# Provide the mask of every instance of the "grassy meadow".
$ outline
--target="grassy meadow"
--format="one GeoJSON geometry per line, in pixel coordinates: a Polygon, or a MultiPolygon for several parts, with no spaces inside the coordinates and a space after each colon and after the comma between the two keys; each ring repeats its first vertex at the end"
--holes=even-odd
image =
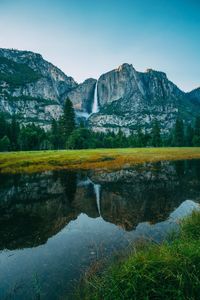
{"type": "Polygon", "coordinates": [[[200,159],[200,148],[196,147],[192,147],[190,148],[135,148],[113,149],[100,149],[78,150],[36,151],[8,152],[0,153],[0,173],[21,173],[26,172],[30,173],[50,170],[67,169],[81,169],[85,170],[92,169],[106,169],[108,170],[131,167],[133,165],[148,162],[154,162],[167,160],[200,159]]]}

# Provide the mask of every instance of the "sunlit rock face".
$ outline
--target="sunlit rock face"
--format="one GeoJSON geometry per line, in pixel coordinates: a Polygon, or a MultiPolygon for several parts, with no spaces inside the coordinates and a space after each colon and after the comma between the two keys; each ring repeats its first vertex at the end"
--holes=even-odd
{"type": "Polygon", "coordinates": [[[132,66],[132,65],[127,64],[123,64],[123,65],[116,69],[105,74],[101,75],[98,81],[98,97],[99,105],[102,107],[107,104],[114,102],[126,97],[126,98],[130,97],[132,93],[134,93],[136,98],[138,98],[145,94],[142,84],[136,71],[132,66]]]}
{"type": "Polygon", "coordinates": [[[193,120],[195,115],[200,112],[200,107],[197,102],[191,101],[191,98],[168,79],[165,73],[156,71],[149,69],[144,73],[138,72],[134,69],[132,65],[124,64],[118,68],[100,76],[98,83],[98,100],[100,108],[99,113],[91,116],[89,120],[89,124],[94,131],[101,131],[105,132],[109,131],[118,132],[119,128],[121,128],[127,136],[128,135],[140,126],[148,130],[151,126],[152,120],[157,119],[161,124],[162,130],[163,132],[168,131],[173,127],[177,117],[182,117],[184,121],[189,122],[193,120]]]}

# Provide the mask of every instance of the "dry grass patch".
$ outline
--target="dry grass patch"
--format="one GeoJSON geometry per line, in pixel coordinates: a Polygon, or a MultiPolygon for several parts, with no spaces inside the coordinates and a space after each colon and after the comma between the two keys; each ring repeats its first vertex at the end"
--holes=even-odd
{"type": "Polygon", "coordinates": [[[48,170],[69,169],[81,169],[85,170],[92,169],[105,169],[110,170],[130,167],[137,164],[148,162],[154,162],[168,160],[200,159],[200,148],[195,147],[193,148],[137,148],[115,149],[100,149],[78,150],[69,150],[47,151],[14,152],[0,154],[0,173],[18,173],[29,172],[27,173],[39,172],[48,170]]]}

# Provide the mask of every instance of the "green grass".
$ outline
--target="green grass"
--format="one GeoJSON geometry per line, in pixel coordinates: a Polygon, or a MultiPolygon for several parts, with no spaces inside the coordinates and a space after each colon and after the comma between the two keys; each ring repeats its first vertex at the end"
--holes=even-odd
{"type": "Polygon", "coordinates": [[[167,300],[171,299],[176,300],[189,300],[199,299],[200,289],[200,211],[193,213],[190,217],[186,218],[181,224],[180,234],[173,239],[160,245],[145,244],[132,252],[120,261],[115,262],[108,268],[101,273],[90,272],[85,277],[81,286],[74,298],[85,300],[118,300],[129,299],[140,300],[154,300],[158,299],[167,300]]]}
{"type": "Polygon", "coordinates": [[[101,149],[79,150],[69,150],[47,151],[36,151],[0,153],[0,173],[12,173],[35,172],[50,170],[63,169],[105,169],[109,170],[123,168],[127,168],[133,165],[148,162],[154,162],[166,160],[200,159],[200,148],[137,148],[115,149],[101,149]]]}

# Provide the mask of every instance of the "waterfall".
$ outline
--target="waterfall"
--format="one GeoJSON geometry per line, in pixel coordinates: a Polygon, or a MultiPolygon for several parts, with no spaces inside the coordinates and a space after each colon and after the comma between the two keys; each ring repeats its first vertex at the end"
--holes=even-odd
{"type": "Polygon", "coordinates": [[[94,99],[92,109],[92,113],[97,113],[99,109],[98,108],[98,99],[97,90],[98,82],[97,80],[95,87],[94,95],[94,99]]]}
{"type": "Polygon", "coordinates": [[[96,113],[99,111],[98,104],[98,99],[97,90],[98,80],[95,85],[94,95],[92,107],[92,110],[90,114],[84,111],[75,111],[77,117],[79,118],[83,118],[87,119],[89,118],[91,114],[96,113]]]}
{"type": "Polygon", "coordinates": [[[90,115],[90,114],[86,112],[81,112],[77,111],[75,112],[77,117],[88,119],[90,115]]]}
{"type": "Polygon", "coordinates": [[[101,185],[97,184],[92,185],[94,186],[94,190],[96,197],[96,201],[99,214],[101,217],[100,202],[100,186],[101,185]]]}

